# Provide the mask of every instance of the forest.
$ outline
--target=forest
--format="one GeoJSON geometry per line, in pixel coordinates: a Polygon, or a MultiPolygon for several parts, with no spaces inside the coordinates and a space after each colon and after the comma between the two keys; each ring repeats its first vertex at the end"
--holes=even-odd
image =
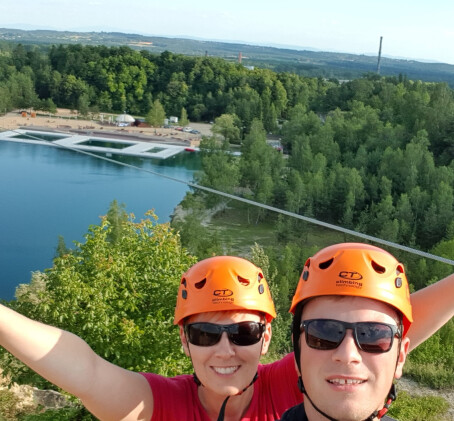
{"type": "MultiPolygon", "coordinates": [[[[78,110],[81,114],[125,111],[138,116],[151,116],[158,106],[164,109],[165,115],[187,115],[190,121],[216,121],[212,128],[216,136],[204,140],[204,173],[200,177],[200,183],[227,192],[241,192],[250,199],[405,245],[452,256],[454,237],[453,209],[454,155],[454,91],[445,83],[430,83],[410,80],[405,77],[382,77],[372,73],[345,83],[333,79],[308,78],[285,72],[277,73],[267,69],[252,69],[217,58],[184,56],[166,52],[156,55],[123,47],[60,45],[46,49],[18,44],[7,44],[0,54],[0,110],[31,108],[48,111],[58,106],[78,110]],[[266,140],[272,134],[284,145],[284,155],[267,146],[266,140]],[[241,157],[228,152],[230,145],[241,146],[241,157]]],[[[276,222],[280,240],[294,240],[297,235],[296,222],[288,218],[276,222]]],[[[429,269],[417,267],[413,280],[418,288],[439,273],[427,277],[429,269]]],[[[270,215],[257,209],[252,217],[256,224],[270,215]]]]}
{"type": "MultiPolygon", "coordinates": [[[[214,121],[214,137],[203,141],[204,171],[198,181],[202,184],[222,191],[241,193],[246,197],[271,206],[312,217],[384,239],[446,256],[453,256],[454,236],[454,163],[454,92],[447,84],[409,80],[406,76],[388,77],[371,74],[343,83],[333,79],[309,78],[286,72],[277,73],[267,69],[249,69],[239,64],[212,57],[192,57],[164,52],[158,55],[123,47],[61,45],[44,48],[11,43],[0,51],[0,110],[30,108],[49,111],[57,106],[70,108],[84,115],[106,112],[128,112],[137,116],[153,116],[158,108],[164,110],[165,115],[186,116],[192,121],[214,121]],[[266,140],[272,135],[284,145],[284,154],[269,147],[266,140]],[[232,144],[242,149],[239,157],[228,153],[232,144]]],[[[428,280],[445,275],[448,268],[441,266],[435,273],[429,261],[419,260],[410,266],[415,287],[420,289],[428,280]]],[[[275,221],[279,241],[294,243],[301,235],[298,221],[288,218],[275,221]]],[[[257,223],[270,217],[262,208],[251,212],[250,219],[257,223]]]]}
{"type": "MultiPolygon", "coordinates": [[[[405,75],[387,77],[371,74],[346,82],[330,79],[304,77],[293,73],[246,67],[217,58],[185,56],[168,52],[153,54],[124,47],[57,45],[47,49],[8,43],[0,52],[0,111],[28,108],[52,112],[56,107],[69,107],[83,115],[125,111],[137,116],[151,116],[159,104],[165,111],[165,115],[186,115],[192,121],[213,121],[213,136],[204,138],[201,145],[203,168],[196,181],[201,185],[327,222],[452,259],[454,255],[454,94],[448,84],[410,80],[405,75]],[[268,146],[267,138],[279,138],[284,148],[283,153],[268,146]],[[242,151],[239,156],[231,153],[232,146],[242,151]]],[[[79,244],[75,252],[62,251],[48,274],[35,274],[33,283],[21,291],[15,305],[22,312],[35,316],[41,311],[46,322],[60,324],[69,329],[96,330],[88,335],[109,359],[134,369],[151,369],[170,374],[181,370],[180,357],[172,351],[168,302],[157,314],[168,350],[159,352],[157,360],[131,359],[124,350],[137,345],[139,355],[149,320],[142,317],[138,301],[123,310],[124,319],[114,318],[112,309],[105,309],[106,326],[98,326],[95,315],[99,308],[88,305],[96,294],[112,294],[108,301],[145,298],[144,305],[150,305],[153,294],[136,297],[132,279],[137,276],[146,283],[151,279],[154,289],[167,273],[159,271],[159,279],[153,278],[153,267],[142,271],[145,277],[124,269],[130,266],[141,267],[145,249],[135,246],[146,242],[147,233],[158,231],[162,241],[157,249],[164,257],[156,257],[156,263],[173,256],[178,273],[193,260],[186,253],[199,258],[228,251],[215,235],[202,227],[194,228],[200,208],[226,208],[233,204],[217,196],[194,190],[181,205],[193,212],[192,225],[183,222],[172,224],[178,235],[145,223],[135,225],[118,209],[112,213],[121,216],[127,233],[120,242],[108,237],[112,229],[124,225],[107,220],[99,227],[90,227],[86,245],[79,244]],[[125,282],[119,290],[99,287],[96,272],[101,267],[110,278],[113,270],[109,256],[116,253],[123,258],[129,254],[120,248],[125,246],[133,259],[115,268],[125,282]],[[59,303],[82,307],[83,321],[75,314],[64,317],[59,303]],[[116,339],[107,347],[96,339],[107,335],[112,323],[116,326],[116,339]],[[93,265],[92,255],[102,249],[102,265],[93,265]],[[82,274],[91,284],[85,288],[77,282],[82,274]],[[88,261],[87,266],[77,264],[81,259],[88,261]],[[180,249],[179,240],[188,252],[180,249]],[[111,347],[118,343],[118,352],[111,347]],[[164,240],[171,242],[163,248],[164,240]]],[[[267,222],[273,224],[275,239],[274,247],[263,248],[258,245],[250,252],[255,262],[265,267],[281,317],[276,320],[274,355],[290,349],[286,334],[288,301],[304,262],[315,250],[305,244],[310,227],[298,220],[277,216],[262,208],[247,208],[245,221],[252,226],[267,222]]],[[[454,327],[451,323],[415,352],[408,368],[415,377],[424,377],[434,388],[454,385],[454,327]],[[432,365],[423,375],[421,366],[432,365]]],[[[451,273],[453,268],[435,261],[405,255],[405,261],[413,288],[418,289],[451,273]]],[[[31,375],[12,365],[11,374],[24,382],[31,375]]],[[[176,272],[171,277],[178,283],[176,272]]]]}

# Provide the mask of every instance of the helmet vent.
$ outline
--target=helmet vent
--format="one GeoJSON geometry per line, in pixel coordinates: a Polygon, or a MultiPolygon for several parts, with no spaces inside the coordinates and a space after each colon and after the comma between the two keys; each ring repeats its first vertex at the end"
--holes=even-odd
{"type": "Polygon", "coordinates": [[[251,282],[247,279],[240,277],[242,276],[237,276],[237,278],[240,284],[244,286],[248,286],[250,283],[251,282]]]}
{"type": "Polygon", "coordinates": [[[399,274],[404,273],[404,269],[402,265],[398,265],[396,269],[396,275],[401,275],[399,274]]]}
{"type": "Polygon", "coordinates": [[[195,288],[200,289],[201,289],[205,286],[206,282],[206,278],[204,278],[204,279],[196,283],[195,284],[195,288]]]}
{"type": "Polygon", "coordinates": [[[259,273],[258,276],[258,281],[260,284],[261,281],[264,277],[262,273],[259,273]]]}
{"type": "Polygon", "coordinates": [[[181,284],[185,287],[187,287],[187,283],[186,278],[182,278],[181,284]]]}
{"type": "Polygon", "coordinates": [[[386,269],[385,268],[374,261],[372,261],[371,264],[373,268],[376,272],[381,274],[385,273],[386,269]]]}
{"type": "Polygon", "coordinates": [[[319,268],[321,269],[325,269],[329,268],[332,263],[333,263],[334,259],[335,258],[332,258],[324,262],[322,262],[319,264],[319,268]]]}

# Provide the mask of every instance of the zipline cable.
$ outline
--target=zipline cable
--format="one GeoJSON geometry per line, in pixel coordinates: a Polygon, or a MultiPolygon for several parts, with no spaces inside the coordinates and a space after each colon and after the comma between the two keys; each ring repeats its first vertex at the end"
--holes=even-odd
{"type": "MultiPolygon", "coordinates": [[[[176,182],[181,183],[193,188],[241,202],[287,216],[302,220],[306,222],[334,230],[356,237],[397,249],[430,259],[454,266],[454,260],[453,260],[389,241],[339,226],[321,221],[313,218],[291,212],[285,210],[221,191],[166,175],[158,172],[119,161],[87,151],[82,150],[70,147],[71,146],[57,144],[31,135],[27,131],[27,138],[34,139],[46,143],[52,146],[75,152],[80,153],[118,165],[152,174],[176,182]]],[[[23,133],[16,130],[6,130],[23,135],[23,133]]],[[[57,132],[71,136],[69,133],[57,132]]]]}

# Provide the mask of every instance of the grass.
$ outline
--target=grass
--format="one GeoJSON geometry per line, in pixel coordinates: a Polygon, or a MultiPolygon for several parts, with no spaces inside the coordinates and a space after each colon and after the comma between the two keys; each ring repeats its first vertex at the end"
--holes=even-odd
{"type": "MultiPolygon", "coordinates": [[[[276,246],[277,238],[277,214],[268,214],[265,220],[255,223],[256,213],[255,209],[251,210],[247,205],[232,201],[225,210],[216,214],[211,220],[209,226],[211,230],[215,230],[222,243],[228,245],[231,249],[239,254],[247,254],[252,246],[257,243],[264,248],[276,246]]],[[[322,227],[311,225],[308,226],[304,241],[306,247],[316,246],[321,248],[336,243],[350,241],[355,241],[355,239],[338,232],[322,227]]]]}
{"type": "Polygon", "coordinates": [[[452,419],[448,413],[449,404],[444,398],[435,396],[415,396],[411,395],[407,392],[403,391],[398,393],[398,396],[396,400],[391,406],[388,414],[400,421],[417,421],[421,420],[430,421],[447,421],[452,419]]]}
{"type": "Polygon", "coordinates": [[[454,373],[451,367],[447,364],[443,364],[443,361],[433,362],[424,362],[412,361],[411,358],[406,360],[405,369],[405,374],[407,375],[419,383],[433,389],[445,389],[454,387],[454,373]]]}

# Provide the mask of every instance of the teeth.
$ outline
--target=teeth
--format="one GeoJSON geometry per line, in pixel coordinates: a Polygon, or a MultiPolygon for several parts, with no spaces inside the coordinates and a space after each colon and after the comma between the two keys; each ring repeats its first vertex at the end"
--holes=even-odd
{"type": "Polygon", "coordinates": [[[220,374],[233,374],[238,368],[238,366],[233,366],[235,367],[213,367],[214,371],[220,374]]]}
{"type": "Polygon", "coordinates": [[[364,382],[363,380],[349,379],[332,379],[328,381],[330,382],[330,383],[342,385],[349,384],[360,384],[364,382]]]}

